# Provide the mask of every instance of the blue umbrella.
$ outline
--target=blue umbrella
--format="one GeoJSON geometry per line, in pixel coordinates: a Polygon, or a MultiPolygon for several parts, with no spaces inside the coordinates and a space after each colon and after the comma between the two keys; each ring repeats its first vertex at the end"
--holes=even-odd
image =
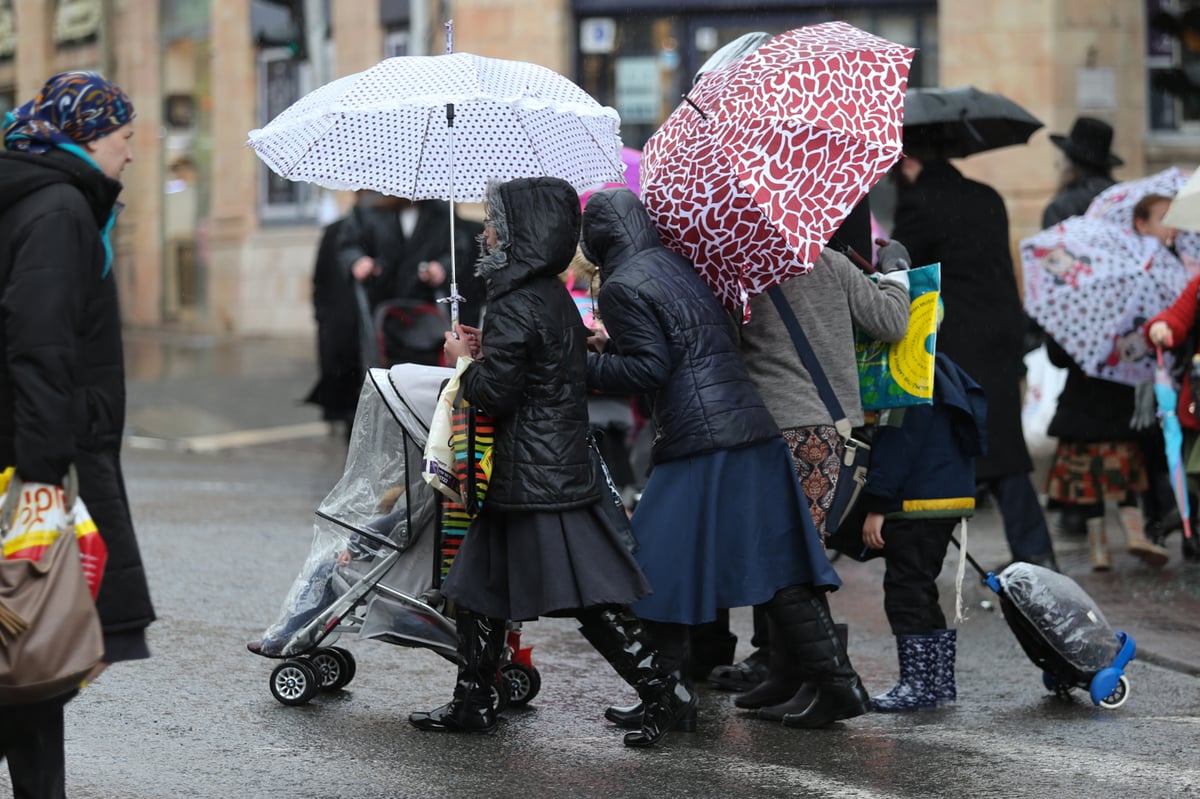
{"type": "Polygon", "coordinates": [[[1178,399],[1178,394],[1164,364],[1161,348],[1157,348],[1157,367],[1155,371],[1154,392],[1164,438],[1166,454],[1172,487],[1180,513],[1185,536],[1191,538],[1189,503],[1183,459],[1183,434],[1176,411],[1178,399]]]}

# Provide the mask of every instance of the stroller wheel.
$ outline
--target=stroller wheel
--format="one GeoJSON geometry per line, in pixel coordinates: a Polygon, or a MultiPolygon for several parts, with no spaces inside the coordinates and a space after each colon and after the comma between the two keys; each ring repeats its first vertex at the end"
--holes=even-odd
{"type": "Polygon", "coordinates": [[[1115,684],[1107,695],[1096,701],[1095,691],[1108,686],[1099,684],[1101,677],[1109,670],[1104,670],[1094,679],[1092,687],[1093,699],[1100,708],[1109,710],[1118,708],[1127,701],[1129,694],[1129,681],[1122,673],[1118,676],[1115,684]]]}
{"type": "Polygon", "coordinates": [[[272,694],[280,703],[290,706],[297,706],[306,704],[317,695],[321,684],[321,679],[315,666],[303,660],[284,660],[272,672],[270,680],[270,689],[272,694]]]}
{"type": "Polygon", "coordinates": [[[355,658],[351,651],[341,647],[333,646],[328,649],[329,652],[333,653],[344,661],[345,665],[343,681],[337,687],[342,688],[349,684],[356,674],[357,667],[355,658]]]}
{"type": "Polygon", "coordinates": [[[524,706],[536,696],[540,690],[541,685],[540,674],[536,669],[519,663],[511,662],[504,665],[500,669],[502,676],[506,678],[509,684],[510,696],[510,704],[514,706],[524,706]]]}
{"type": "Polygon", "coordinates": [[[491,695],[492,703],[497,713],[510,706],[511,702],[511,692],[509,680],[499,672],[496,679],[491,688],[491,695]]]}
{"type": "Polygon", "coordinates": [[[311,655],[309,661],[321,678],[319,689],[324,692],[331,692],[338,691],[347,684],[352,676],[349,663],[343,652],[336,649],[321,649],[311,655]]]}

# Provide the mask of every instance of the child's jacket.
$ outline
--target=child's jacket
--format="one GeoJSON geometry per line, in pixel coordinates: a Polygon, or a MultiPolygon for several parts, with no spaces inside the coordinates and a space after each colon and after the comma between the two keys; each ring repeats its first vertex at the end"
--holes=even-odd
{"type": "Polygon", "coordinates": [[[961,518],[973,515],[976,494],[974,458],[986,452],[986,399],[981,387],[944,354],[936,355],[933,404],[891,410],[875,434],[872,446],[872,457],[863,500],[866,511],[882,513],[890,517],[931,518],[961,518]]]}

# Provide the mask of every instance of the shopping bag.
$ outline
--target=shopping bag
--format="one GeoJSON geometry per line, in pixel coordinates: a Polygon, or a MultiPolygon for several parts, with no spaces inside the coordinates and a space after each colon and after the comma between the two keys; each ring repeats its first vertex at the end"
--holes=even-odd
{"type": "Polygon", "coordinates": [[[452,420],[454,404],[460,392],[460,376],[471,363],[471,358],[459,358],[454,373],[444,386],[439,396],[430,425],[430,430],[423,456],[422,477],[436,490],[455,503],[461,502],[461,497],[452,442],[452,420]]]}
{"type": "Polygon", "coordinates": [[[901,341],[891,344],[872,340],[860,331],[856,331],[855,347],[859,374],[862,405],[867,411],[932,403],[934,366],[940,290],[940,264],[934,264],[909,270],[910,315],[907,333],[901,341]]]}
{"type": "Polygon", "coordinates": [[[491,475],[495,437],[495,428],[492,419],[466,400],[460,388],[454,399],[451,415],[451,445],[453,450],[455,469],[461,504],[470,518],[476,517],[482,509],[491,475]]]}
{"type": "Polygon", "coordinates": [[[87,537],[74,535],[74,488],[66,492],[56,486],[21,483],[9,468],[2,475],[6,482],[0,512],[0,538],[6,556],[0,560],[0,706],[39,702],[75,689],[102,658],[104,650],[103,636],[93,599],[93,590],[81,566],[80,541],[87,537]]]}
{"type": "MultiPolygon", "coordinates": [[[[107,558],[107,548],[83,501],[72,487],[70,494],[63,488],[42,483],[22,482],[13,483],[14,468],[10,467],[0,472],[0,519],[8,516],[10,487],[18,498],[9,523],[4,525],[3,555],[5,559],[27,559],[38,561],[51,546],[61,530],[73,529],[78,544],[83,572],[93,600],[97,597],[107,558]]],[[[68,479],[69,487],[78,484],[72,467],[68,479]]]]}

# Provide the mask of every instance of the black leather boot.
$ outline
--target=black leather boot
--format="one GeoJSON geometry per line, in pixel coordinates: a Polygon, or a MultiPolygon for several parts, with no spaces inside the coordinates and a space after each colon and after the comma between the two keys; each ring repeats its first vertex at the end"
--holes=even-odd
{"type": "Polygon", "coordinates": [[[781,719],[786,726],[812,728],[864,714],[870,710],[870,698],[849,661],[845,646],[839,638],[829,610],[825,594],[814,590],[811,585],[799,585],[781,589],[767,606],[774,625],[773,646],[783,649],[805,675],[805,683],[787,703],[758,710],[759,717],[781,719]]]}
{"type": "MultiPolygon", "coordinates": [[[[643,704],[640,728],[624,736],[626,746],[643,747],[655,744],[696,707],[696,696],[685,684],[683,678],[684,663],[677,657],[670,669],[656,650],[642,622],[627,608],[614,609],[591,609],[580,617],[580,632],[630,685],[635,688],[643,704]]],[[[687,634],[684,625],[663,625],[662,637],[672,641],[687,634]],[[677,626],[680,631],[668,630],[677,626]]],[[[686,657],[686,637],[678,648],[686,657]]]]}
{"type": "MultiPolygon", "coordinates": [[[[660,665],[668,671],[677,672],[683,677],[682,681],[689,692],[694,688],[691,676],[693,670],[689,665],[691,650],[690,634],[679,634],[674,625],[660,625],[653,622],[642,622],[651,640],[658,648],[660,665]]],[[[604,715],[606,719],[621,728],[636,730],[641,728],[643,722],[645,707],[643,702],[628,706],[614,706],[606,708],[604,715]]],[[[671,729],[680,732],[695,732],[697,719],[696,709],[694,705],[671,729]]]]}
{"type": "Polygon", "coordinates": [[[455,614],[459,663],[458,677],[451,702],[431,711],[411,713],[408,721],[418,728],[427,731],[492,733],[497,726],[497,715],[493,700],[492,691],[506,635],[505,621],[480,615],[460,608],[455,614]]]}
{"type": "MultiPolygon", "coordinates": [[[[754,689],[734,699],[734,704],[740,708],[760,710],[756,716],[779,722],[786,713],[795,713],[806,708],[815,694],[815,687],[810,684],[806,685],[806,676],[795,660],[782,650],[773,647],[770,672],[766,680],[754,689]]],[[[848,629],[845,624],[836,624],[835,629],[842,646],[846,648],[848,629]]]]}

